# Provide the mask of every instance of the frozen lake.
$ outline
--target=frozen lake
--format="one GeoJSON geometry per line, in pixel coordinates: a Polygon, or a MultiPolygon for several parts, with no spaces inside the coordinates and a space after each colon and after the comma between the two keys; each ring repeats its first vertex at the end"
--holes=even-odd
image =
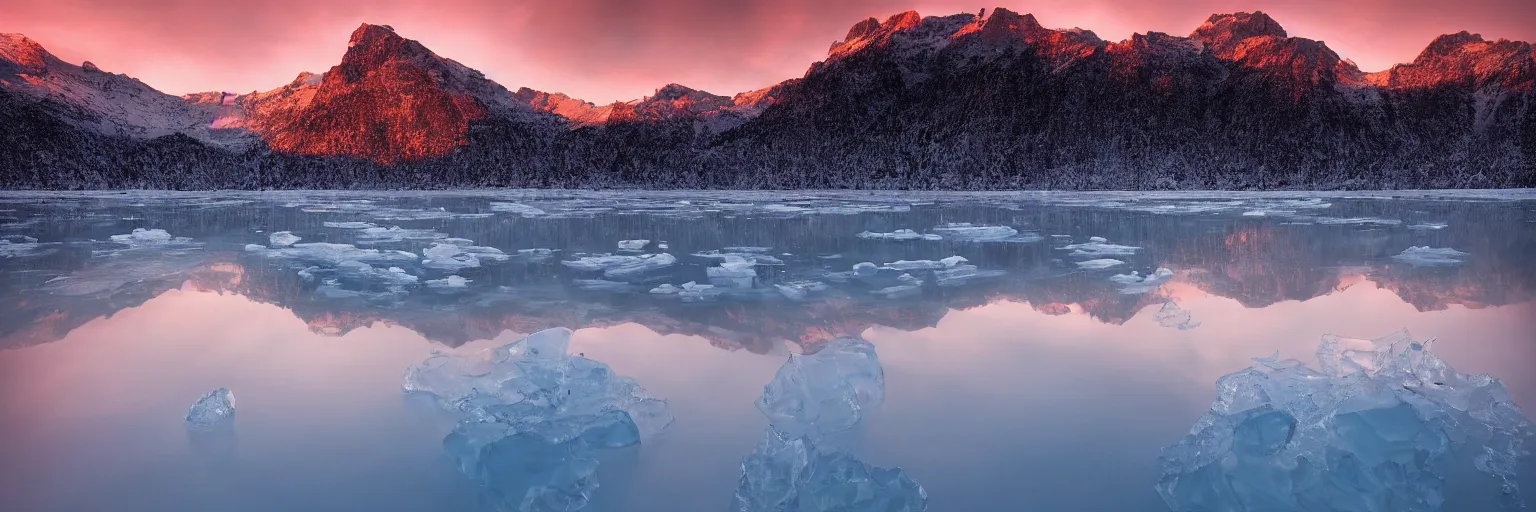
{"type": "MultiPolygon", "coordinates": [[[[437,350],[467,356],[549,328],[571,328],[569,354],[606,365],[667,403],[671,426],[624,449],[599,451],[588,511],[723,511],[743,486],[743,462],[773,431],[755,402],[792,354],[815,353],[841,336],[867,339],[883,370],[883,403],[865,408],[855,426],[825,443],[870,468],[898,468],[927,494],[926,511],[1166,511],[1159,455],[1186,435],[1217,398],[1217,380],[1273,354],[1310,364],[1325,334],[1373,340],[1405,329],[1459,373],[1493,375],[1525,411],[1536,409],[1536,198],[1532,191],[1332,193],[1056,194],[467,191],[462,192],[0,193],[0,509],[15,511],[112,510],[495,510],[499,503],[445,454],[444,439],[464,414],[402,390],[402,374],[437,350]],[[232,390],[238,413],[227,430],[190,433],[182,418],[197,398],[220,386],[232,390]]],[[[1401,486],[1444,496],[1431,510],[1493,512],[1500,482],[1477,469],[1463,446],[1432,479],[1401,486]]],[[[1536,490],[1536,463],[1528,455],[1514,462],[1527,502],[1536,490]]]]}

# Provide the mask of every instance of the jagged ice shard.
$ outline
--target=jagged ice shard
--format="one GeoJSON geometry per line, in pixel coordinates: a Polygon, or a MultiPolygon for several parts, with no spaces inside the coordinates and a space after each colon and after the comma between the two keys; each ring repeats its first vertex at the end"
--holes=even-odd
{"type": "Polygon", "coordinates": [[[186,424],[189,429],[202,431],[215,429],[229,425],[233,420],[235,412],[233,394],[226,388],[218,388],[200,397],[189,409],[185,419],[186,424]]]}
{"type": "Polygon", "coordinates": [[[673,420],[666,401],[653,397],[630,378],[618,376],[604,363],[566,353],[572,331],[559,327],[539,332],[509,344],[465,355],[438,353],[405,371],[403,387],[406,392],[430,395],[441,405],[460,414],[461,420],[444,440],[444,448],[463,473],[479,482],[500,511],[569,511],[584,508],[597,487],[595,450],[631,447],[665,429],[673,420]]]}
{"type": "Polygon", "coordinates": [[[858,338],[839,338],[814,354],[790,357],[756,403],[770,423],[764,440],[742,462],[742,475],[730,508],[734,512],[919,512],[927,510],[927,492],[900,469],[872,467],[837,446],[827,435],[851,429],[861,421],[862,411],[883,403],[883,370],[870,343],[858,338]]]}
{"type": "Polygon", "coordinates": [[[1430,342],[1414,341],[1405,330],[1374,341],[1325,336],[1317,351],[1318,370],[1277,356],[1257,359],[1252,367],[1218,379],[1216,401],[1181,442],[1165,448],[1160,459],[1161,477],[1155,488],[1174,512],[1228,510],[1374,512],[1410,512],[1443,510],[1447,477],[1455,470],[1456,453],[1464,449],[1478,453],[1472,466],[1501,481],[1500,503],[1507,511],[1525,508],[1514,473],[1532,426],[1498,379],[1487,375],[1459,374],[1428,350],[1430,342]]]}

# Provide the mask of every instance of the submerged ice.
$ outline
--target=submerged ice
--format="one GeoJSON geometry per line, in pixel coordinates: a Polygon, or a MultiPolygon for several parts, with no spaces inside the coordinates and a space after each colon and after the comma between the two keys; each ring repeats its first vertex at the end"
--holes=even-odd
{"type": "Polygon", "coordinates": [[[1224,376],[1217,381],[1217,400],[1183,440],[1163,450],[1158,491],[1174,512],[1219,510],[1370,511],[1438,511],[1445,504],[1446,480],[1455,468],[1457,451],[1478,453],[1471,465],[1502,483],[1501,505],[1512,511],[1524,507],[1514,472],[1531,432],[1531,424],[1498,378],[1457,372],[1430,351],[1430,342],[1418,342],[1402,330],[1374,341],[1325,336],[1316,351],[1317,369],[1292,359],[1257,358],[1251,368],[1224,376]]]}
{"type": "Polygon", "coordinates": [[[404,372],[403,389],[408,393],[425,394],[462,418],[443,442],[445,450],[463,473],[478,482],[500,511],[571,511],[585,508],[596,489],[597,451],[632,447],[659,433],[673,421],[667,403],[650,395],[632,379],[616,375],[606,364],[567,352],[571,330],[560,328],[537,332],[513,343],[468,354],[437,353],[404,372]]]}
{"type": "Polygon", "coordinates": [[[188,428],[195,430],[210,430],[226,426],[233,420],[235,412],[234,405],[234,397],[227,388],[218,388],[202,396],[190,407],[185,417],[185,422],[188,428]]]}
{"type": "Polygon", "coordinates": [[[743,460],[741,477],[730,508],[734,512],[919,512],[927,510],[927,492],[899,468],[878,468],[862,462],[828,436],[859,425],[865,410],[879,406],[884,398],[883,371],[872,344],[857,338],[839,338],[812,354],[791,356],[767,386],[756,404],[770,423],[763,441],[743,460]]]}

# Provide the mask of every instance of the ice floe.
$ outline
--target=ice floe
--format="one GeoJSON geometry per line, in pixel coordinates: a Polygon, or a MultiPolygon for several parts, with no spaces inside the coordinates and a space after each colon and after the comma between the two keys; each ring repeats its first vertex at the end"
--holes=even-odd
{"type": "Polygon", "coordinates": [[[1448,224],[1443,222],[1423,222],[1421,223],[1413,224],[1408,226],[1409,229],[1430,231],[1443,229],[1449,226],[1448,224]]]}
{"type": "Polygon", "coordinates": [[[917,295],[921,293],[921,288],[923,284],[923,280],[904,273],[897,277],[897,284],[883,288],[872,290],[872,294],[879,295],[889,299],[903,298],[917,295]]]}
{"type": "Polygon", "coordinates": [[[712,284],[723,287],[740,288],[751,288],[757,275],[755,267],[757,261],[735,254],[725,254],[718,266],[706,267],[706,274],[712,284]]]}
{"type": "Polygon", "coordinates": [[[1155,290],[1163,284],[1171,280],[1174,274],[1172,270],[1167,268],[1159,268],[1150,274],[1142,276],[1138,271],[1133,271],[1128,274],[1120,274],[1109,277],[1110,281],[1123,285],[1121,291],[1125,294],[1136,294],[1145,293],[1155,290]]]}
{"type": "Polygon", "coordinates": [[[1393,259],[1415,266],[1449,266],[1462,264],[1468,254],[1451,248],[1435,248],[1424,246],[1412,246],[1393,256],[1393,259]]]}
{"type": "Polygon", "coordinates": [[[450,275],[440,279],[424,281],[428,287],[446,289],[465,289],[472,280],[456,275],[450,275]]]}
{"type": "Polygon", "coordinates": [[[1120,260],[1108,258],[1095,259],[1077,262],[1076,263],[1079,269],[1090,270],[1097,270],[1106,269],[1125,264],[1125,262],[1120,260]]]}
{"type": "Polygon", "coordinates": [[[921,234],[909,229],[899,229],[892,232],[885,233],[866,231],[859,233],[857,237],[862,239],[896,241],[914,241],[918,240],[935,241],[942,240],[942,236],[937,234],[921,234]]]}
{"type": "Polygon", "coordinates": [[[676,263],[676,258],[669,253],[658,253],[656,254],[628,255],[590,255],[580,256],[575,260],[561,261],[564,266],[583,272],[601,272],[605,278],[624,281],[643,280],[656,271],[670,267],[676,263]]]}
{"type": "Polygon", "coordinates": [[[619,251],[642,251],[652,241],[643,239],[638,239],[634,240],[622,240],[618,242],[617,247],[619,251]]]}
{"type": "Polygon", "coordinates": [[[170,244],[184,244],[192,242],[190,238],[182,237],[174,237],[163,229],[156,229],[134,228],[131,233],[110,236],[111,242],[137,247],[160,246],[170,244]]]}
{"type": "Polygon", "coordinates": [[[797,301],[806,299],[809,294],[824,291],[830,288],[828,285],[819,281],[809,280],[797,281],[775,284],[775,288],[786,298],[797,301]]]}
{"type": "Polygon", "coordinates": [[[509,202],[493,202],[489,204],[493,212],[514,213],[526,217],[533,217],[546,215],[545,210],[519,203],[509,202]]]}
{"type": "Polygon", "coordinates": [[[1216,380],[1217,399],[1182,440],[1163,449],[1159,461],[1161,477],[1154,488],[1174,511],[1221,510],[1437,511],[1445,504],[1449,478],[1471,476],[1473,469],[1489,474],[1503,485],[1493,506],[1516,511],[1524,508],[1516,470],[1531,434],[1531,423],[1496,376],[1459,373],[1429,350],[1433,340],[1421,342],[1402,331],[1372,341],[1326,335],[1316,350],[1317,368],[1276,355],[1254,359],[1252,366],[1216,380]],[[1459,453],[1476,454],[1470,464],[1459,453]]]}
{"type": "Polygon", "coordinates": [[[1088,242],[1076,244],[1063,245],[1057,249],[1070,250],[1069,256],[1087,257],[1094,258],[1108,256],[1126,256],[1133,255],[1142,248],[1138,247],[1109,243],[1104,237],[1091,237],[1088,242]]]}
{"type": "Polygon", "coordinates": [[[1032,233],[1021,233],[1012,227],[979,225],[968,223],[949,223],[931,229],[935,233],[946,239],[957,241],[984,242],[1009,242],[1028,243],[1043,240],[1039,235],[1032,233]]]}
{"type": "Polygon", "coordinates": [[[269,244],[273,247],[286,247],[291,246],[303,239],[288,231],[280,231],[269,234],[269,244]]]}

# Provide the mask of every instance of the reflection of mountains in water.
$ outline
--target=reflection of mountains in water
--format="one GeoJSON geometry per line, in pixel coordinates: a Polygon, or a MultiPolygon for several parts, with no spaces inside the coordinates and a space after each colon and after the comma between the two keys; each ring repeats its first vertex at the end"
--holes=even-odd
{"type": "MultiPolygon", "coordinates": [[[[0,281],[0,290],[13,299],[0,306],[0,346],[15,347],[55,341],[91,319],[135,306],[174,287],[233,293],[288,309],[318,332],[335,336],[377,322],[404,326],[451,347],[510,331],[526,333],[559,326],[574,328],[636,323],[659,333],[702,336],[721,348],[767,352],[784,340],[809,345],[862,331],[874,325],[910,330],[934,326],[947,312],[1002,301],[1026,302],[1046,314],[1080,313],[1113,325],[1125,322],[1145,307],[1176,299],[1167,288],[1129,295],[1108,276],[1169,266],[1177,271],[1176,281],[1257,309],[1282,301],[1311,299],[1368,279],[1423,311],[1456,304],[1474,308],[1530,301],[1536,268],[1522,258],[1536,249],[1520,209],[1467,203],[1411,203],[1416,211],[1466,223],[1427,234],[1400,226],[1290,225],[1277,219],[1172,215],[1064,207],[1017,208],[937,207],[898,213],[751,218],[741,217],[673,218],[634,215],[529,220],[455,219],[398,224],[435,229],[494,247],[556,247],[564,250],[551,260],[498,262],[460,272],[475,285],[461,294],[414,289],[385,304],[363,298],[326,298],[295,272],[299,267],[234,249],[266,237],[253,229],[291,229],[309,241],[352,242],[320,227],[322,217],[274,208],[224,208],[141,212],[144,224],[207,243],[207,247],[177,255],[89,257],[65,248],[43,261],[0,263],[18,271],[0,281]],[[888,262],[962,255],[981,268],[1006,270],[1005,276],[957,287],[936,287],[928,274],[912,272],[926,281],[920,294],[893,300],[878,296],[856,280],[797,302],[772,293],[691,303],[645,293],[653,283],[704,282],[704,267],[714,263],[688,254],[746,244],[799,253],[783,257],[785,266],[759,267],[759,286],[820,277],[861,261],[888,262]],[[859,239],[851,235],[867,230],[923,229],[954,220],[1017,226],[1046,235],[1067,233],[1079,242],[1091,235],[1142,248],[1123,267],[1081,272],[1053,238],[1034,243],[958,244],[949,241],[885,242],[859,239]],[[579,251],[611,251],[617,239],[664,239],[681,262],[658,280],[624,293],[573,288],[572,279],[586,276],[557,262],[579,251]],[[43,282],[54,276],[129,272],[152,261],[152,272],[120,279],[108,288],[71,294],[52,293],[43,282]],[[1469,254],[1464,265],[1417,269],[1388,259],[1409,245],[1453,247],[1469,254]]],[[[1352,208],[1375,208],[1386,202],[1365,202],[1352,208]]]]}

